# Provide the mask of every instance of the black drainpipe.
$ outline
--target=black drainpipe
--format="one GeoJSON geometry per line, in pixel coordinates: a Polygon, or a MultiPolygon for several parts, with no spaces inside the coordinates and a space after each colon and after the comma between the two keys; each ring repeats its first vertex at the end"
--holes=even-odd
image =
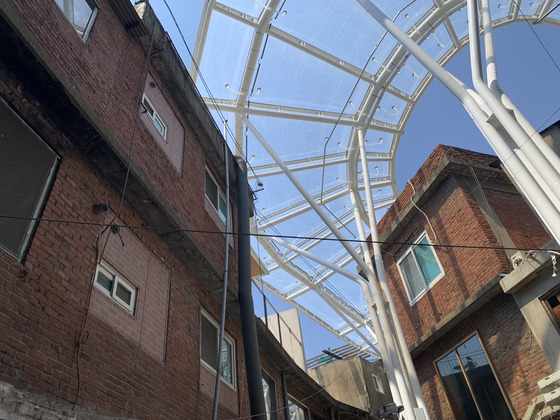
{"type": "Polygon", "coordinates": [[[236,172],[238,219],[238,280],[240,311],[247,379],[249,399],[252,418],[256,420],[266,420],[266,408],[264,399],[257,333],[252,295],[249,216],[249,194],[246,163],[242,157],[236,156],[237,167],[236,172]]]}

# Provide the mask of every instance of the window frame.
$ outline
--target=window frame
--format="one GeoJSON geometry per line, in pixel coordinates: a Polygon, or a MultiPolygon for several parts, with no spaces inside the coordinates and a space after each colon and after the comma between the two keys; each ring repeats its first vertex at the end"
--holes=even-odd
{"type": "Polygon", "coordinates": [[[372,374],[372,378],[375,390],[380,393],[384,394],[384,388],[382,380],[380,377],[374,374],[372,374]]]}
{"type": "Polygon", "coordinates": [[[415,303],[442,278],[445,274],[443,267],[435,251],[434,247],[430,246],[432,243],[425,229],[415,236],[413,243],[400,251],[397,257],[396,263],[398,271],[406,291],[409,302],[411,305],[415,303]],[[420,245],[418,245],[424,238],[426,239],[432,252],[432,254],[439,268],[440,272],[431,282],[428,282],[424,276],[419,262],[415,253],[413,251],[420,245]],[[414,261],[417,269],[417,273],[420,274],[422,282],[424,283],[424,288],[415,296],[413,296],[409,280],[404,271],[401,265],[408,255],[412,255],[414,261]]]}
{"type": "Polygon", "coordinates": [[[74,6],[75,0],[59,0],[54,1],[72,26],[77,34],[78,34],[84,43],[88,40],[90,33],[98,14],[99,10],[99,6],[95,0],[83,0],[92,10],[87,23],[82,33],[78,30],[75,21],[75,15],[69,16],[67,14],[70,10],[65,10],[64,3],[67,1],[72,4],[72,11],[74,10],[74,6]],[[58,2],[60,1],[62,2],[62,7],[58,2]]]}
{"type": "MultiPolygon", "coordinates": [[[[24,232],[19,238],[19,244],[17,250],[11,248],[4,240],[0,240],[0,249],[13,257],[20,262],[24,261],[39,223],[39,219],[47,204],[56,176],[61,159],[60,155],[19,115],[15,112],[7,102],[0,98],[0,117],[4,117],[4,124],[1,134],[9,134],[5,126],[10,125],[5,122],[13,118],[13,123],[18,125],[18,132],[22,135],[28,136],[32,141],[37,142],[41,148],[50,153],[51,157],[48,172],[42,180],[42,185],[38,193],[32,197],[34,201],[32,212],[26,214],[30,217],[24,232]]],[[[35,154],[38,151],[34,150],[35,154]]]]}
{"type": "Polygon", "coordinates": [[[264,382],[268,386],[269,392],[269,400],[267,400],[265,393],[265,403],[267,411],[266,414],[268,420],[278,420],[278,410],[276,389],[276,385],[274,379],[261,367],[261,373],[263,385],[263,395],[264,393],[264,382]],[[270,402],[270,406],[268,406],[268,402],[270,402]]]}
{"type": "Polygon", "coordinates": [[[97,267],[94,283],[97,289],[109,297],[125,310],[132,315],[134,315],[134,311],[136,307],[136,300],[138,293],[138,289],[133,284],[123,277],[120,273],[104,260],[101,260],[97,267]],[[113,277],[113,282],[112,290],[109,290],[98,282],[98,278],[100,273],[106,276],[108,275],[113,277]],[[122,299],[117,294],[117,287],[119,285],[131,293],[131,303],[129,304],[122,299]]]}
{"type": "MultiPolygon", "coordinates": [[[[230,386],[233,390],[237,390],[237,374],[236,351],[235,340],[224,330],[224,341],[230,345],[231,351],[231,357],[230,361],[231,365],[231,382],[223,376],[225,371],[221,369],[221,381],[230,386]]],[[[215,328],[216,334],[216,341],[219,340],[220,327],[218,322],[214,320],[214,318],[205,311],[201,309],[200,330],[200,360],[203,365],[215,374],[217,373],[216,369],[211,366],[210,362],[204,360],[202,348],[202,336],[203,332],[202,325],[202,318],[204,318],[215,328]]]]}
{"type": "Polygon", "coordinates": [[[226,202],[226,198],[221,189],[219,185],[210,171],[207,166],[205,169],[205,182],[204,186],[205,196],[212,206],[213,209],[217,212],[218,216],[223,223],[226,224],[227,220],[229,228],[231,225],[231,220],[232,210],[230,205],[226,202]],[[219,208],[221,204],[227,205],[227,209],[228,213],[227,216],[223,215],[223,211],[216,207],[211,197],[208,196],[208,190],[207,185],[208,177],[210,178],[217,192],[216,202],[219,208]]]}
{"type": "Polygon", "coordinates": [[[558,299],[558,295],[560,295],[560,285],[557,285],[539,297],[539,299],[545,310],[545,311],[559,334],[560,332],[560,305],[552,306],[549,300],[555,296],[560,302],[560,299],[558,299]]]}
{"type": "Polygon", "coordinates": [[[298,420],[310,420],[310,412],[308,407],[304,405],[298,400],[292,396],[293,395],[288,394],[288,414],[292,405],[293,405],[297,407],[303,411],[303,419],[295,419],[298,420]]]}
{"type": "Polygon", "coordinates": [[[167,135],[168,129],[167,125],[163,119],[157,111],[155,107],[146,94],[147,93],[143,93],[142,106],[146,112],[152,122],[152,123],[165,142],[167,142],[167,135]],[[159,127],[160,125],[162,129],[160,131],[159,127]]]}
{"type": "Polygon", "coordinates": [[[450,400],[445,388],[443,379],[439,368],[438,363],[449,355],[454,353],[457,359],[472,398],[476,409],[480,417],[484,418],[483,414],[481,414],[481,409],[477,400],[476,394],[473,393],[472,386],[468,377],[465,373],[465,367],[462,362],[461,357],[458,353],[458,349],[474,337],[476,337],[490,368],[492,374],[497,384],[503,399],[513,419],[517,418],[514,411],[508,394],[504,388],[498,375],[491,358],[490,358],[485,345],[477,331],[475,331],[453,346],[433,361],[433,365],[439,380],[442,385],[443,393],[454,417],[454,411],[450,400]]]}

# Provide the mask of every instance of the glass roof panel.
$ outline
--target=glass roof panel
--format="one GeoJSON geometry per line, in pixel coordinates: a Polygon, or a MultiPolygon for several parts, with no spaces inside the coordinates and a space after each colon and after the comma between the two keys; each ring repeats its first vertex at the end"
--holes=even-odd
{"type": "MultiPolygon", "coordinates": [[[[200,69],[206,83],[211,88],[212,96],[224,99],[235,99],[237,95],[236,90],[239,86],[248,54],[253,31],[252,28],[218,13],[214,13],[210,22],[209,32],[219,31],[224,37],[209,37],[205,46],[205,51],[200,64],[200,69]],[[226,83],[230,88],[226,88],[226,83]]],[[[197,81],[197,87],[200,92],[207,92],[200,77],[197,81]]]]}
{"type": "Polygon", "coordinates": [[[392,86],[409,95],[412,96],[428,72],[415,58],[411,56],[407,60],[391,83],[392,86]]]}
{"type": "Polygon", "coordinates": [[[313,312],[316,314],[320,314],[321,319],[326,322],[334,328],[339,330],[345,327],[346,323],[335,310],[326,303],[325,300],[314,291],[310,289],[310,291],[295,299],[296,302],[307,308],[313,308],[313,312]]]}
{"type": "Polygon", "coordinates": [[[527,0],[522,0],[521,3],[520,13],[524,15],[525,17],[529,17],[533,15],[537,12],[539,7],[543,0],[539,1],[535,0],[531,1],[527,0]]]}
{"type": "Polygon", "coordinates": [[[403,116],[403,113],[407,106],[407,102],[392,95],[386,92],[383,96],[378,106],[378,108],[375,114],[375,119],[383,122],[388,124],[397,125],[400,121],[403,116]]]}
{"type": "Polygon", "coordinates": [[[497,20],[505,18],[510,15],[509,14],[510,8],[509,9],[509,4],[504,5],[502,2],[490,2],[490,11],[492,19],[493,20],[497,20]]]}
{"type": "Polygon", "coordinates": [[[257,0],[222,0],[221,3],[231,8],[239,11],[253,17],[258,17],[261,13],[266,2],[266,0],[262,2],[257,0]]]}
{"type": "MultiPolygon", "coordinates": [[[[270,118],[258,116],[251,116],[250,120],[267,142],[274,141],[274,150],[285,163],[298,159],[320,157],[321,163],[327,136],[331,135],[333,124],[325,124],[299,120],[290,120],[279,118],[270,118]],[[284,140],[279,143],[279,139],[284,140]]],[[[248,131],[248,142],[247,155],[251,158],[250,165],[256,167],[272,163],[272,159],[252,134],[248,131]]],[[[338,141],[349,138],[351,127],[343,124],[338,124],[327,145],[326,151],[327,155],[338,154],[345,151],[338,145],[338,141]]]]}
{"type": "Polygon", "coordinates": [[[421,46],[434,60],[438,61],[453,45],[453,43],[447,30],[445,26],[442,24],[434,28],[434,32],[429,35],[421,44],[421,46]]]}
{"type": "Polygon", "coordinates": [[[364,61],[371,52],[374,45],[371,40],[380,38],[384,30],[369,14],[361,13],[361,6],[356,2],[341,2],[337,0],[291,0],[286,2],[284,8],[287,14],[273,21],[273,25],[284,31],[289,33],[302,40],[357,67],[362,68],[365,63],[364,61]]]}
{"type": "Polygon", "coordinates": [[[467,8],[464,6],[458,10],[453,13],[449,18],[449,22],[450,21],[458,39],[461,40],[468,35],[468,27],[467,8]]]}
{"type": "MultiPolygon", "coordinates": [[[[262,88],[258,102],[334,112],[340,112],[353,89],[356,82],[356,77],[298,49],[284,43],[274,38],[268,38],[266,50],[261,61],[257,80],[254,85],[262,88]],[[266,85],[262,84],[261,80],[267,81],[266,85]]],[[[369,85],[361,80],[354,93],[354,98],[361,98],[369,85]]]]}
{"type": "MultiPolygon", "coordinates": [[[[433,0],[418,0],[414,2],[406,4],[399,15],[394,21],[404,32],[408,32],[411,28],[415,28],[417,23],[434,5],[433,0]]],[[[389,16],[390,18],[394,18],[394,16],[389,16]]]]}

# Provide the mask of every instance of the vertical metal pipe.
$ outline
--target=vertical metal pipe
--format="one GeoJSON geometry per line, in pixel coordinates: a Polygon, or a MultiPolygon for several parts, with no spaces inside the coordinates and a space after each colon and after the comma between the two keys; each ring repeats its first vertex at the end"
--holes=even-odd
{"type": "Polygon", "coordinates": [[[540,177],[545,187],[550,190],[551,200],[557,203],[560,198],[560,174],[551,162],[555,162],[560,167],[560,159],[545,143],[540,134],[536,131],[530,135],[525,131],[504,105],[486,85],[482,76],[482,65],[481,61],[477,1],[473,0],[467,0],[469,35],[471,58],[472,81],[476,90],[485,101],[503,127],[533,167],[532,171],[540,177]],[[542,144],[544,152],[540,150],[537,144],[542,144]],[[550,155],[548,160],[544,154],[550,155]]]}
{"type": "MultiPolygon", "coordinates": [[[[225,246],[223,284],[222,307],[221,315],[219,336],[217,354],[217,364],[213,409],[212,419],[216,420],[219,401],[219,393],[221,381],[221,374],[222,370],[221,361],[221,357],[223,350],[225,323],[227,299],[228,282],[229,250],[229,229],[230,223],[229,200],[230,194],[229,171],[229,150],[227,145],[227,141],[224,141],[224,156],[226,177],[225,181],[226,185],[226,197],[225,246]]],[[[227,123],[227,119],[224,122],[224,137],[225,135],[225,127],[227,123]]]]}
{"type": "Polygon", "coordinates": [[[237,155],[235,159],[237,163],[236,173],[238,220],[238,281],[242,331],[249,397],[252,419],[259,420],[266,420],[266,407],[264,399],[260,361],[254,310],[251,287],[250,248],[249,209],[249,191],[247,177],[247,168],[244,159],[237,155]]]}
{"type": "Polygon", "coordinates": [[[464,87],[456,79],[425,52],[377,7],[369,0],[355,0],[360,4],[392,35],[431,73],[453,94],[460,100],[475,123],[486,138],[508,171],[516,182],[521,192],[552,234],[555,240],[560,241],[560,216],[559,209],[553,205],[549,198],[542,190],[529,171],[506,143],[504,139],[488,121],[488,116],[464,87]]]}
{"type": "MultiPolygon", "coordinates": [[[[367,165],[367,160],[364,137],[364,128],[358,129],[359,148],[363,175],[365,184],[366,200],[371,236],[374,259],[381,289],[387,301],[389,311],[396,333],[396,340],[400,348],[400,353],[403,359],[414,397],[418,406],[423,409],[427,419],[429,419],[427,408],[422,392],[415,368],[411,357],[403,330],[388,285],[385,273],[375,215],[375,209],[371,192],[369,173],[369,169],[367,165]]],[[[368,264],[372,264],[371,257],[368,253],[368,264]]]]}

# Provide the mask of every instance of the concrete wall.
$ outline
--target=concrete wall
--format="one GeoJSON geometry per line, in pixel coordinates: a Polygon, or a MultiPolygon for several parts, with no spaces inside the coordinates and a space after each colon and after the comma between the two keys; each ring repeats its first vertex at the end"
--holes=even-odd
{"type": "Polygon", "coordinates": [[[296,308],[294,308],[268,316],[266,321],[264,321],[268,328],[300,368],[306,371],[306,361],[300,322],[298,312],[296,308]]]}
{"type": "Polygon", "coordinates": [[[348,404],[377,415],[377,410],[382,406],[393,402],[389,387],[381,361],[369,362],[359,357],[355,357],[342,360],[334,360],[333,362],[324,364],[309,371],[309,375],[313,378],[331,394],[335,398],[348,404]],[[375,389],[373,382],[372,373],[382,379],[384,391],[382,394],[375,389]]]}

